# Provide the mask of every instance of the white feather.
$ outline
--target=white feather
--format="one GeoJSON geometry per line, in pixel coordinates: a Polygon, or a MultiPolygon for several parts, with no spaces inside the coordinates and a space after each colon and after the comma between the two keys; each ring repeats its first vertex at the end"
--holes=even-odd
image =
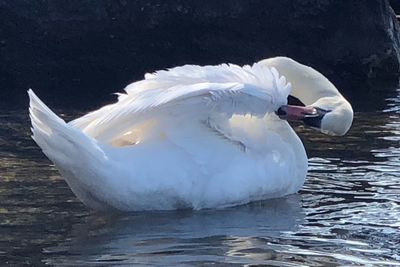
{"type": "Polygon", "coordinates": [[[219,208],[247,203],[251,201],[283,196],[298,191],[304,181],[307,170],[307,157],[302,143],[286,121],[280,120],[273,112],[279,107],[286,104],[288,94],[291,90],[290,77],[281,77],[277,70],[264,64],[257,63],[251,66],[224,65],[203,67],[188,65],[145,75],[145,79],[129,85],[118,98],[118,102],[104,107],[68,123],[58,117],[36,97],[33,92],[29,90],[33,138],[53,162],[79,199],[94,209],[116,209],[124,211],[143,210],[162,210],[182,208],[219,208]]]}
{"type": "Polygon", "coordinates": [[[144,80],[129,85],[125,90],[127,94],[119,96],[119,101],[115,104],[107,106],[71,122],[72,125],[81,129],[87,134],[104,142],[111,142],[114,138],[135,125],[161,115],[170,114],[169,119],[181,119],[190,115],[190,120],[203,120],[223,113],[228,120],[234,113],[244,115],[249,114],[261,117],[268,112],[272,112],[286,103],[288,95],[291,89],[290,84],[281,79],[276,69],[270,69],[256,63],[252,66],[240,67],[236,65],[201,66],[189,65],[174,68],[167,71],[161,71],[151,74],[146,74],[144,80]]]}

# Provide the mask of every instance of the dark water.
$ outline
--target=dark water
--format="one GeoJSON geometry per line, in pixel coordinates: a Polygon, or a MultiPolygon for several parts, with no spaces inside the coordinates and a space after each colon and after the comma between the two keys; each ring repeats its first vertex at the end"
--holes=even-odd
{"type": "MultiPolygon", "coordinates": [[[[289,266],[400,265],[400,96],[387,99],[385,110],[356,113],[354,125],[350,133],[344,138],[331,138],[301,127],[297,127],[308,151],[310,159],[310,169],[307,181],[300,193],[289,197],[224,210],[190,211],[139,213],[122,216],[95,214],[83,206],[74,196],[54,168],[30,138],[28,118],[25,111],[0,111],[0,265],[85,265],[131,265],[188,266],[229,265],[234,266],[265,264],[273,266],[289,266]]],[[[78,111],[64,111],[66,118],[77,116],[78,111]]]]}

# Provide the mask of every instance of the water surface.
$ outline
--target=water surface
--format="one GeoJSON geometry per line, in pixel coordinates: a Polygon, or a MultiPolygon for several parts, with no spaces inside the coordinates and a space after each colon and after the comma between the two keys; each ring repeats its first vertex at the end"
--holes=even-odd
{"type": "MultiPolygon", "coordinates": [[[[14,265],[114,265],[127,264],[170,266],[183,265],[204,266],[229,263],[234,266],[265,264],[273,266],[308,266],[377,265],[400,266],[400,97],[388,98],[385,110],[356,113],[353,129],[346,137],[328,137],[300,126],[295,127],[305,144],[310,158],[310,171],[305,185],[299,194],[286,197],[223,210],[188,211],[135,213],[128,215],[94,214],[78,201],[55,169],[30,138],[28,115],[26,111],[0,111],[0,263],[14,265]]],[[[67,119],[80,115],[76,110],[57,110],[67,119]]]]}

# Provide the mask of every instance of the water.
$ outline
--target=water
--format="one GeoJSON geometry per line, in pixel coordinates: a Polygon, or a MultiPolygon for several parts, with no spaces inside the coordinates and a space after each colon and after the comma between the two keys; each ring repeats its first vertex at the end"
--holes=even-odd
{"type": "MultiPolygon", "coordinates": [[[[212,266],[224,265],[237,266],[266,264],[272,266],[310,266],[377,265],[400,266],[400,97],[389,98],[384,111],[356,113],[354,125],[347,137],[328,137],[300,126],[296,127],[306,146],[310,159],[310,171],[305,185],[299,194],[283,198],[222,210],[159,212],[138,213],[127,215],[95,214],[78,201],[53,167],[30,138],[28,118],[25,111],[4,111],[0,113],[0,264],[21,265],[115,265],[128,264],[170,266],[212,266]]],[[[80,115],[77,111],[59,111],[68,119],[80,115]]]]}

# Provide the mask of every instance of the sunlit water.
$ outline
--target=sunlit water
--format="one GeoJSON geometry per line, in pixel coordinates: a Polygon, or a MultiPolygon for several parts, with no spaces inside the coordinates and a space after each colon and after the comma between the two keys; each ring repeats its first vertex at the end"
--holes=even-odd
{"type": "MultiPolygon", "coordinates": [[[[25,111],[4,111],[0,113],[0,265],[7,263],[13,265],[113,265],[128,264],[170,266],[182,265],[209,266],[230,264],[234,266],[265,264],[275,266],[285,266],[400,265],[400,97],[388,99],[386,110],[381,111],[357,113],[352,131],[345,137],[327,137],[302,127],[296,127],[306,146],[310,159],[310,170],[306,183],[300,193],[289,197],[222,210],[159,212],[136,213],[129,215],[109,215],[93,213],[77,200],[54,168],[30,138],[28,117],[25,111]]],[[[77,116],[79,112],[65,111],[65,118],[77,116]]]]}

